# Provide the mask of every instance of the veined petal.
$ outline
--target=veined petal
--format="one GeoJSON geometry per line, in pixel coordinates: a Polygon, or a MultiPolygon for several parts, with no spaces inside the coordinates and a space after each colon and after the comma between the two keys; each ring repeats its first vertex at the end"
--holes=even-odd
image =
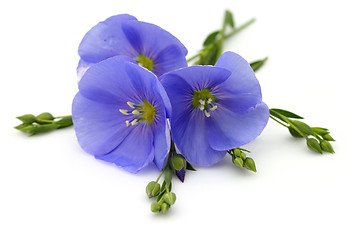
{"type": "Polygon", "coordinates": [[[161,51],[170,45],[175,45],[179,47],[183,56],[187,55],[187,50],[183,44],[175,37],[170,33],[156,25],[144,22],[138,21],[127,21],[122,24],[122,29],[126,38],[127,38],[130,44],[135,50],[138,54],[142,54],[150,58],[155,59],[161,51]]]}
{"type": "Polygon", "coordinates": [[[167,162],[167,157],[169,152],[171,140],[170,135],[170,130],[167,122],[166,120],[164,126],[159,126],[156,128],[154,128],[154,162],[157,167],[158,167],[160,171],[164,168],[167,162]]]}
{"type": "Polygon", "coordinates": [[[213,88],[227,80],[231,73],[229,70],[222,68],[211,66],[190,66],[190,67],[179,69],[171,72],[162,76],[163,82],[168,82],[170,78],[175,78],[175,75],[184,80],[191,87],[193,91],[197,91],[206,88],[213,88]]]}
{"type": "Polygon", "coordinates": [[[215,65],[217,67],[221,67],[227,69],[232,73],[228,80],[219,86],[223,89],[227,89],[226,93],[230,95],[237,94],[252,94],[258,98],[258,104],[261,100],[261,92],[260,85],[256,77],[254,72],[247,61],[237,54],[232,52],[225,52],[220,57],[215,65]]]}
{"type": "Polygon", "coordinates": [[[104,21],[99,23],[86,33],[80,44],[78,51],[81,58],[88,62],[96,63],[113,56],[118,55],[123,55],[130,56],[133,49],[130,45],[123,32],[121,28],[121,23],[130,21],[137,22],[135,17],[125,14],[113,16],[104,21]]]}
{"type": "Polygon", "coordinates": [[[219,151],[226,150],[242,146],[250,142],[260,135],[266,125],[268,121],[269,115],[269,111],[268,107],[265,103],[261,102],[255,107],[250,109],[246,112],[236,113],[220,105],[217,110],[213,112],[210,118],[206,119],[206,130],[207,140],[212,148],[219,151]]]}
{"type": "Polygon", "coordinates": [[[208,142],[205,129],[206,125],[204,116],[200,111],[196,110],[191,112],[185,111],[179,114],[173,112],[173,116],[171,119],[171,128],[173,140],[180,151],[186,158],[190,162],[198,165],[205,166],[209,166],[214,164],[222,159],[225,155],[227,151],[218,151],[211,148],[208,142]]]}
{"type": "Polygon", "coordinates": [[[158,77],[165,73],[178,69],[183,68],[188,66],[185,56],[182,52],[181,48],[179,46],[175,45],[169,45],[159,52],[155,59],[154,60],[154,66],[152,70],[158,77]]]}
{"type": "MultiPolygon", "coordinates": [[[[133,63],[129,62],[123,62],[119,56],[113,57],[98,63],[90,67],[84,75],[79,84],[80,93],[88,99],[102,103],[126,104],[127,101],[138,103],[141,101],[139,93],[135,88],[134,79],[130,78],[135,76],[131,76],[130,72],[138,72],[138,74],[143,74],[139,78],[143,77],[156,79],[155,75],[133,63]]],[[[141,88],[145,85],[150,85],[151,83],[141,81],[141,88]]]]}
{"type": "Polygon", "coordinates": [[[104,104],[89,100],[79,93],[78,92],[74,99],[72,107],[72,114],[74,126],[77,138],[83,150],[90,154],[97,155],[102,155],[108,153],[121,143],[121,142],[129,133],[131,129],[126,127],[125,122],[125,116],[120,113],[117,106],[113,104],[104,104]]]}
{"type": "Polygon", "coordinates": [[[105,155],[95,155],[96,158],[106,161],[111,162],[123,168],[123,169],[132,173],[137,173],[141,169],[146,166],[153,161],[154,157],[153,137],[153,133],[151,128],[146,125],[142,124],[134,127],[132,130],[118,146],[113,150],[109,153],[105,155]]]}

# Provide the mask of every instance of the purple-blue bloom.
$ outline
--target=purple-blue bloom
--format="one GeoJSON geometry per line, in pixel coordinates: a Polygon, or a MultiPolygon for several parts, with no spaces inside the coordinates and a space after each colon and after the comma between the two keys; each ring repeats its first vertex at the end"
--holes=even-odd
{"type": "Polygon", "coordinates": [[[81,58],[77,68],[77,72],[79,81],[88,68],[96,63],[111,57],[121,55],[129,57],[133,59],[140,65],[153,72],[158,77],[167,72],[181,68],[186,67],[187,63],[185,56],[187,55],[187,50],[183,44],[175,37],[165,30],[153,24],[139,21],[133,16],[126,14],[120,14],[109,18],[104,21],[99,23],[86,33],[80,44],[78,51],[81,58]]]}
{"type": "Polygon", "coordinates": [[[269,110],[266,104],[262,100],[260,85],[250,65],[240,56],[232,52],[226,52],[220,57],[215,66],[193,66],[171,72],[162,76],[160,80],[164,87],[168,95],[172,105],[171,126],[172,138],[176,145],[189,162],[204,166],[210,166],[221,160],[225,155],[227,150],[241,146],[250,142],[260,135],[267,123],[269,116],[269,110]]]}
{"type": "Polygon", "coordinates": [[[165,114],[171,114],[171,105],[161,84],[153,73],[139,66],[131,59],[125,57],[117,56],[102,61],[90,67],[84,75],[79,84],[79,91],[73,100],[72,115],[76,135],[83,150],[99,159],[111,162],[134,174],[153,161],[160,170],[166,165],[165,159],[170,147],[170,133],[165,114]]]}

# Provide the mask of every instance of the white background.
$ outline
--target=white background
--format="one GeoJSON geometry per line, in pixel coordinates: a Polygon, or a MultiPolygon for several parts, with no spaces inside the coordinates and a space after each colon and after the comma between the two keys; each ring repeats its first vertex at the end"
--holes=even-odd
{"type": "Polygon", "coordinates": [[[352,239],[351,229],[352,215],[350,138],[351,130],[351,85],[352,43],[351,30],[352,16],[349,1],[219,1],[87,1],[2,1],[0,5],[0,98],[1,114],[0,135],[1,139],[0,172],[0,239],[156,239],[212,239],[352,239]],[[145,185],[159,175],[155,167],[148,167],[136,175],[130,174],[114,166],[95,159],[79,148],[72,128],[40,136],[28,137],[12,128],[20,122],[14,117],[27,113],[38,114],[47,110],[58,116],[70,114],[71,102],[77,90],[75,70],[78,60],[77,48],[84,34],[94,25],[112,15],[123,13],[135,15],[138,19],[159,25],[174,34],[188,47],[190,57],[199,49],[205,36],[220,27],[225,8],[232,10],[238,25],[255,16],[256,23],[227,42],[224,49],[237,52],[250,62],[268,56],[268,62],[257,74],[262,87],[263,99],[269,106],[287,109],[306,117],[305,121],[311,125],[329,128],[337,141],[333,143],[336,154],[316,154],[307,150],[304,140],[293,139],[284,128],[271,120],[261,136],[245,147],[253,151],[251,157],[255,159],[258,172],[254,173],[235,167],[228,157],[211,168],[197,168],[198,172],[188,172],[184,184],[175,180],[173,189],[178,200],[166,215],[152,214],[149,208],[151,202],[145,195],[145,185]]]}

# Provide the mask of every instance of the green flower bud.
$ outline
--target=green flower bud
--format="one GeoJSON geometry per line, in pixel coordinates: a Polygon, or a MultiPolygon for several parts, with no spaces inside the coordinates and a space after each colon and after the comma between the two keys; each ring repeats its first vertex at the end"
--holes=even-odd
{"type": "Polygon", "coordinates": [[[169,206],[168,204],[164,202],[164,203],[161,204],[161,210],[163,213],[167,213],[165,212],[170,208],[170,204],[169,206]]]}
{"type": "Polygon", "coordinates": [[[243,168],[243,162],[242,158],[236,157],[232,159],[233,163],[237,166],[241,168],[243,168]]]}
{"type": "Polygon", "coordinates": [[[246,158],[246,154],[243,152],[241,152],[241,156],[240,156],[242,159],[243,160],[247,159],[246,158]]]}
{"type": "Polygon", "coordinates": [[[155,203],[154,201],[151,205],[151,211],[154,212],[159,212],[161,209],[161,204],[160,203],[155,201],[155,203]]]}
{"type": "Polygon", "coordinates": [[[73,125],[72,118],[71,116],[67,116],[69,117],[65,117],[61,119],[60,120],[55,122],[57,124],[61,126],[58,128],[63,128],[68,127],[73,125]]]}
{"type": "Polygon", "coordinates": [[[149,198],[152,198],[158,195],[159,195],[160,191],[160,184],[154,181],[152,181],[147,185],[146,189],[146,193],[149,198]]]}
{"type": "Polygon", "coordinates": [[[307,145],[311,151],[313,151],[321,154],[323,153],[319,143],[316,139],[312,138],[308,138],[307,141],[307,145]]]}
{"type": "Polygon", "coordinates": [[[234,151],[234,154],[235,156],[240,158],[241,156],[241,152],[242,154],[241,149],[240,151],[237,147],[234,151]]]}
{"type": "Polygon", "coordinates": [[[258,171],[256,169],[256,167],[255,163],[253,159],[249,157],[247,157],[244,162],[243,166],[247,169],[252,171],[254,172],[258,171]]]}
{"type": "Polygon", "coordinates": [[[332,138],[330,134],[326,134],[322,136],[324,140],[330,141],[334,141],[336,140],[332,138]]]}
{"type": "Polygon", "coordinates": [[[289,129],[288,127],[290,134],[294,137],[300,138],[304,137],[300,135],[295,129],[290,126],[289,129]]]}
{"type": "Polygon", "coordinates": [[[176,154],[172,157],[171,162],[172,167],[174,170],[181,171],[186,165],[186,161],[184,157],[180,154],[176,154]]]}
{"type": "Polygon", "coordinates": [[[37,122],[41,124],[46,124],[51,122],[47,122],[50,121],[54,120],[54,117],[52,116],[53,115],[47,112],[45,112],[40,114],[36,117],[36,122],[37,122]]]}
{"type": "Polygon", "coordinates": [[[25,124],[30,124],[36,121],[36,119],[34,115],[30,114],[26,114],[18,117],[16,118],[20,120],[25,124]]]}
{"type": "Polygon", "coordinates": [[[176,200],[176,196],[175,193],[171,192],[166,193],[164,196],[164,200],[163,198],[164,202],[165,202],[169,205],[173,205],[174,204],[176,200]]]}
{"type": "Polygon", "coordinates": [[[334,151],[332,146],[328,141],[324,140],[322,140],[320,144],[321,149],[326,152],[334,153],[334,151]]]}

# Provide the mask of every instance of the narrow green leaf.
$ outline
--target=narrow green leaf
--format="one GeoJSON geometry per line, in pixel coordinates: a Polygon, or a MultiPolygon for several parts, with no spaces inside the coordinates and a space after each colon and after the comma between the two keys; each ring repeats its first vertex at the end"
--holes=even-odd
{"type": "Polygon", "coordinates": [[[198,171],[191,165],[192,164],[187,161],[186,162],[187,164],[186,165],[186,169],[192,171],[198,171]]]}
{"type": "Polygon", "coordinates": [[[313,137],[315,133],[314,132],[310,126],[303,122],[297,120],[294,120],[293,119],[292,124],[297,128],[303,133],[307,135],[313,135],[313,137]]]}
{"type": "Polygon", "coordinates": [[[227,24],[233,28],[235,27],[235,25],[233,15],[229,10],[226,10],[225,15],[225,24],[227,24]]]}
{"type": "Polygon", "coordinates": [[[317,134],[321,136],[322,136],[329,133],[328,129],[324,128],[316,127],[312,127],[312,130],[317,134]]]}
{"type": "Polygon", "coordinates": [[[251,68],[252,66],[253,71],[255,71],[262,67],[265,62],[267,61],[268,57],[263,58],[265,59],[260,60],[250,63],[251,68]]]}
{"type": "Polygon", "coordinates": [[[212,43],[216,40],[216,38],[220,32],[221,31],[215,31],[211,33],[206,37],[206,38],[203,43],[204,48],[205,47],[212,43]]]}
{"type": "Polygon", "coordinates": [[[286,118],[285,120],[280,114],[275,111],[275,109],[269,109],[270,115],[279,119],[283,121],[284,122],[286,122],[286,118]]]}
{"type": "Polygon", "coordinates": [[[273,111],[282,115],[289,118],[299,119],[303,119],[304,118],[296,114],[286,110],[275,108],[271,108],[270,111],[271,114],[272,112],[273,111]]]}
{"type": "Polygon", "coordinates": [[[331,141],[335,141],[334,137],[333,139],[332,136],[330,134],[326,134],[322,136],[324,140],[331,141]]]}

